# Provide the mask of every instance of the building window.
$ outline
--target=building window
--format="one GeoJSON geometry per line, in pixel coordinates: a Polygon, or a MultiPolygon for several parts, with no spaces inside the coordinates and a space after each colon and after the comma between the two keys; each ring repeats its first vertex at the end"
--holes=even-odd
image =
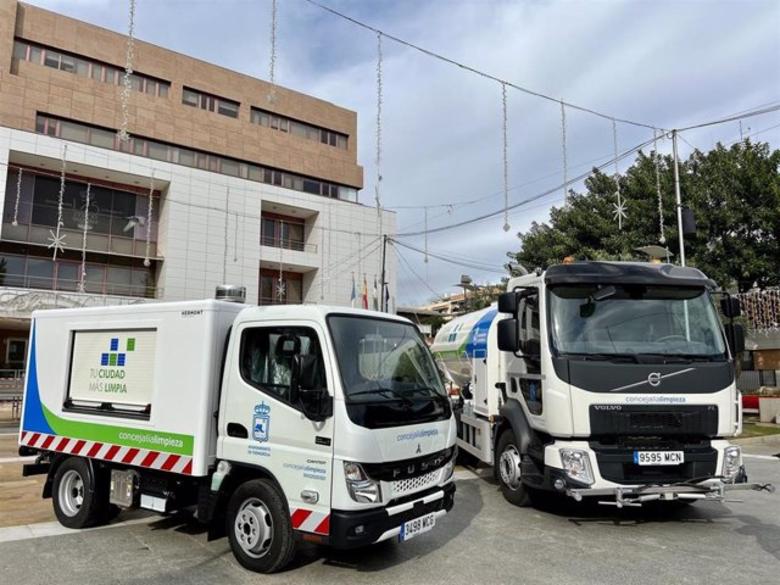
{"type": "Polygon", "coordinates": [[[290,134],[346,150],[348,147],[348,136],[343,134],[276,114],[252,107],[250,117],[251,122],[259,125],[290,134]]]}
{"type": "Polygon", "coordinates": [[[238,118],[240,104],[237,102],[189,88],[185,87],[182,94],[182,103],[189,106],[196,107],[221,114],[233,118],[238,118]]]}
{"type": "MultiPolygon", "coordinates": [[[[48,256],[37,256],[29,254],[0,252],[0,286],[74,292],[78,290],[81,261],[59,258],[56,263],[48,256]]],[[[148,298],[155,298],[154,277],[152,269],[142,266],[118,264],[114,262],[104,263],[86,262],[86,270],[85,289],[87,293],[148,298]]]]}
{"type": "Polygon", "coordinates": [[[201,169],[323,196],[357,203],[357,189],[324,181],[301,176],[296,174],[262,167],[254,164],[134,136],[124,143],[116,138],[116,131],[105,129],[42,114],[38,114],[36,121],[36,131],[41,134],[58,137],[93,145],[201,169]]]}
{"type": "Polygon", "coordinates": [[[261,269],[260,274],[260,296],[259,305],[278,304],[301,304],[303,301],[303,275],[299,273],[288,272],[282,271],[281,278],[282,287],[279,286],[280,280],[280,272],[277,270],[261,269]]]}
{"type": "Polygon", "coordinates": [[[292,250],[303,251],[305,248],[305,223],[303,219],[272,214],[263,213],[261,220],[261,245],[292,250]]]}
{"type": "MultiPolygon", "coordinates": [[[[18,61],[27,61],[63,71],[98,81],[116,85],[123,83],[124,69],[99,62],[20,39],[16,39],[14,46],[14,59],[18,61]]],[[[161,97],[168,97],[170,82],[159,80],[139,73],[135,73],[130,76],[131,88],[140,92],[161,97]]]]}

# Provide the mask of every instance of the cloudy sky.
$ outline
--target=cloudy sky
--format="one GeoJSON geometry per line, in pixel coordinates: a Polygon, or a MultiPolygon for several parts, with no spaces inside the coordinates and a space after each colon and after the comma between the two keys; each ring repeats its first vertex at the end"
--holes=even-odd
{"type": "MultiPolygon", "coordinates": [[[[667,128],[682,127],[780,101],[780,3],[776,0],[369,0],[318,0],[386,32],[522,86],[618,117],[667,128]]],[[[501,208],[503,203],[501,90],[498,84],[384,39],[383,205],[396,209],[399,233],[423,229],[424,211],[403,206],[454,204],[453,208],[431,207],[428,227],[446,225],[501,208]]],[[[359,162],[365,167],[364,204],[373,203],[376,99],[376,36],[301,0],[278,0],[277,82],[358,111],[359,162]]],[[[138,0],[136,28],[138,38],[261,78],[268,78],[271,0],[138,0]]],[[[508,90],[510,204],[559,185],[563,177],[559,104],[508,90]]],[[[507,251],[518,248],[517,233],[546,218],[550,207],[562,203],[562,193],[556,193],[510,213],[511,231],[503,232],[501,217],[428,236],[428,250],[469,259],[500,270],[507,251]]],[[[462,272],[481,282],[501,278],[498,273],[455,266],[400,248],[404,261],[399,262],[399,304],[422,303],[437,293],[451,292],[462,272]]],[[[570,177],[612,157],[612,122],[569,109],[567,117],[570,177]]],[[[118,0],[25,0],[124,33],[127,28],[127,2],[118,0]]],[[[740,139],[737,122],[685,133],[682,153],[740,139]]],[[[743,121],[743,132],[780,147],[780,111],[743,121]]],[[[618,140],[622,151],[652,137],[651,130],[618,124],[618,140]]],[[[415,247],[423,247],[422,236],[402,239],[415,247]]]]}

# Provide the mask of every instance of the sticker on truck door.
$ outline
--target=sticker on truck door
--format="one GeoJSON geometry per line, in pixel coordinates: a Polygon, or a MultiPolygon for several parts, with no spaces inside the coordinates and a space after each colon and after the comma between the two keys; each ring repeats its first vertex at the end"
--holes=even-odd
{"type": "Polygon", "coordinates": [[[252,428],[252,436],[255,441],[262,442],[266,442],[269,440],[270,424],[270,407],[264,403],[262,403],[255,406],[252,428]]]}

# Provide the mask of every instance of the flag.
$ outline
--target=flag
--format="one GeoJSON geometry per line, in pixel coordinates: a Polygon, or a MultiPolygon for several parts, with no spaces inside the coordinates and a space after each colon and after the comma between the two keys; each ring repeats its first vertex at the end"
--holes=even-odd
{"type": "Polygon", "coordinates": [[[362,293],[362,307],[367,310],[369,305],[368,300],[368,286],[367,281],[365,273],[364,275],[362,293]]]}
{"type": "Polygon", "coordinates": [[[374,275],[373,286],[373,307],[374,311],[379,310],[379,295],[377,286],[377,282],[376,275],[374,275]]]}
{"type": "Polygon", "coordinates": [[[357,294],[356,296],[356,289],[355,276],[353,272],[352,275],[352,285],[350,301],[351,299],[351,305],[354,309],[355,306],[357,294]]]}

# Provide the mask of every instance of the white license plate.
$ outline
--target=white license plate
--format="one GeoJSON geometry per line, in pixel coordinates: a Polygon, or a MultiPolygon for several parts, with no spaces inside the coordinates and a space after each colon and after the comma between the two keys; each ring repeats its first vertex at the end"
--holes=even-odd
{"type": "Polygon", "coordinates": [[[399,537],[399,541],[402,542],[409,540],[432,529],[435,525],[435,513],[430,513],[406,522],[402,525],[399,537]]]}
{"type": "Polygon", "coordinates": [[[684,463],[684,451],[634,451],[633,459],[635,464],[644,466],[678,465],[684,463]]]}

